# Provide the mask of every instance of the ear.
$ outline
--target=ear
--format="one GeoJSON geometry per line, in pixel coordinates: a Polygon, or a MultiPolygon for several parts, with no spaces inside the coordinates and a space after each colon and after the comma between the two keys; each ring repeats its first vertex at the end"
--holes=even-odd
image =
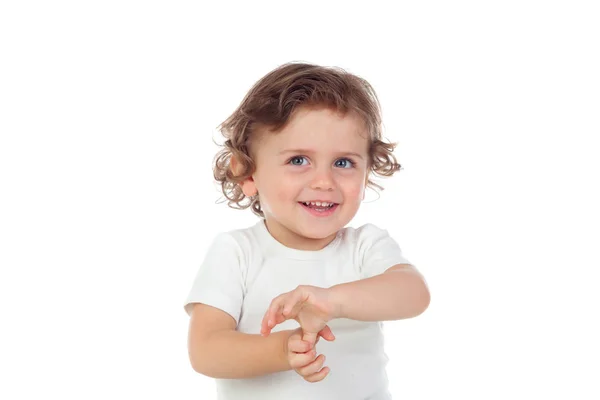
{"type": "Polygon", "coordinates": [[[242,192],[248,197],[252,197],[258,194],[258,190],[257,189],[254,181],[252,177],[249,177],[249,178],[240,183],[240,184],[242,188],[242,192]]]}
{"type": "MultiPolygon", "coordinates": [[[[247,178],[239,183],[242,189],[242,191],[246,196],[251,197],[256,195],[258,191],[257,190],[253,177],[252,176],[247,178]]],[[[243,168],[235,156],[232,155],[230,161],[230,168],[234,176],[240,175],[243,168]]]]}

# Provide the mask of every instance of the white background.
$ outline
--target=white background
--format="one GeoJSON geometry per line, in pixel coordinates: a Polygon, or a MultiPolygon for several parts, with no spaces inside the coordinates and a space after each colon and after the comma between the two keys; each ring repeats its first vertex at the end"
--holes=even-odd
{"type": "Polygon", "coordinates": [[[386,181],[380,199],[371,190],[352,226],[370,222],[389,229],[407,256],[426,277],[433,297],[429,309],[417,318],[386,323],[390,386],[395,399],[469,399],[600,399],[598,326],[599,210],[600,59],[600,15],[593,1],[503,1],[335,2],[331,1],[210,3],[165,1],[44,2],[6,1],[0,7],[0,321],[0,399],[215,399],[214,381],[192,371],[187,354],[188,317],[182,306],[209,241],[219,231],[248,226],[257,220],[250,211],[235,211],[222,204],[211,171],[218,125],[233,111],[253,82],[287,60],[340,66],[371,81],[382,102],[386,137],[399,143],[396,154],[404,169],[386,181]]]}

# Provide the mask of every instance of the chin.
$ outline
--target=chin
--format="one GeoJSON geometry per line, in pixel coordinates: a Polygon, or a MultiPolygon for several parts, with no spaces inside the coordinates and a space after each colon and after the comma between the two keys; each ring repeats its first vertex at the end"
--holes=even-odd
{"type": "Polygon", "coordinates": [[[313,226],[302,229],[299,233],[303,236],[310,239],[321,240],[329,237],[337,233],[341,227],[334,227],[320,228],[313,225],[313,226]]]}

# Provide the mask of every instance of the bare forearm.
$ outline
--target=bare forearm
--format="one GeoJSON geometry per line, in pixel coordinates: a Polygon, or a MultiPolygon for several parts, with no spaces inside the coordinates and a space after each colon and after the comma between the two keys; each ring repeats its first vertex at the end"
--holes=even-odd
{"type": "Polygon", "coordinates": [[[380,321],[404,319],[414,317],[420,314],[428,307],[430,299],[428,288],[421,275],[414,268],[405,268],[391,271],[369,278],[332,286],[330,289],[335,302],[338,306],[339,314],[335,317],[364,321],[380,321]]]}
{"type": "Polygon", "coordinates": [[[215,378],[249,378],[287,370],[291,370],[284,352],[284,342],[288,337],[291,331],[283,331],[275,332],[267,337],[256,334],[248,334],[235,331],[224,331],[212,334],[204,343],[202,347],[198,349],[202,354],[197,357],[198,361],[195,370],[201,374],[215,378]]]}

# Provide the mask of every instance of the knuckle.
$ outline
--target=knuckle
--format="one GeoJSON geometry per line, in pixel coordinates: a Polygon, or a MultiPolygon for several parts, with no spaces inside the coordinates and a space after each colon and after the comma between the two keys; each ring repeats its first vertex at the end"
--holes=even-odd
{"type": "Polygon", "coordinates": [[[295,354],[288,357],[288,361],[290,365],[290,367],[297,371],[300,374],[299,370],[303,368],[302,367],[306,366],[306,362],[303,358],[295,354]]]}
{"type": "Polygon", "coordinates": [[[309,376],[313,375],[314,371],[308,367],[303,367],[305,368],[298,368],[298,371],[300,375],[306,378],[307,377],[311,377],[309,376]]]}
{"type": "Polygon", "coordinates": [[[308,382],[314,383],[323,380],[327,375],[329,371],[324,369],[322,369],[322,370],[308,378],[311,380],[308,382]]]}
{"type": "Polygon", "coordinates": [[[311,363],[300,368],[299,368],[301,375],[306,376],[310,376],[316,373],[322,366],[324,362],[324,357],[322,357],[311,363]]]}
{"type": "Polygon", "coordinates": [[[317,361],[316,366],[317,367],[316,369],[317,371],[320,370],[323,365],[325,361],[325,357],[323,356],[317,361]]]}
{"type": "Polygon", "coordinates": [[[290,343],[288,347],[290,351],[297,352],[301,352],[301,344],[300,346],[297,340],[295,340],[291,342],[290,343]]]}
{"type": "Polygon", "coordinates": [[[297,368],[297,372],[301,375],[304,376],[308,376],[312,374],[313,373],[311,365],[307,365],[306,362],[302,362],[297,368]]]}
{"type": "Polygon", "coordinates": [[[308,372],[308,367],[305,362],[304,362],[297,366],[297,371],[300,375],[305,376],[309,375],[308,372]]]}

